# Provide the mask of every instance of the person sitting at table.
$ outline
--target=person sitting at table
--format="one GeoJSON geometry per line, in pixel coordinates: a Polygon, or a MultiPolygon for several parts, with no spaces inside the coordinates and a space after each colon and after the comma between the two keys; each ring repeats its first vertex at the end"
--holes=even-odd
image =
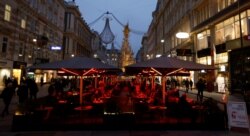
{"type": "Polygon", "coordinates": [[[136,86],[134,92],[132,94],[133,98],[146,98],[147,97],[145,93],[141,91],[140,87],[138,86],[136,86]]]}
{"type": "Polygon", "coordinates": [[[179,112],[178,113],[180,118],[185,117],[189,117],[193,120],[192,121],[194,120],[194,115],[195,115],[193,111],[192,106],[188,103],[187,98],[187,96],[185,92],[179,99],[178,104],[178,108],[179,112]]]}
{"type": "Polygon", "coordinates": [[[95,91],[93,95],[92,96],[92,101],[93,103],[97,103],[102,102],[102,98],[101,100],[102,96],[102,92],[98,89],[95,89],[95,91]]]}
{"type": "Polygon", "coordinates": [[[99,81],[98,86],[99,91],[100,90],[103,95],[105,91],[105,85],[104,81],[99,81]]]}
{"type": "Polygon", "coordinates": [[[57,102],[56,92],[54,87],[52,84],[48,89],[48,94],[45,99],[45,106],[51,106],[51,107],[55,106],[55,105],[57,102]]]}
{"type": "Polygon", "coordinates": [[[156,97],[156,91],[154,90],[152,90],[149,95],[148,97],[149,99],[148,98],[147,103],[149,103],[150,105],[154,105],[157,103],[155,102],[156,98],[155,95],[156,97]]]}
{"type": "Polygon", "coordinates": [[[110,86],[107,86],[103,95],[103,97],[108,98],[110,98],[112,95],[112,86],[108,85],[110,86]]]}

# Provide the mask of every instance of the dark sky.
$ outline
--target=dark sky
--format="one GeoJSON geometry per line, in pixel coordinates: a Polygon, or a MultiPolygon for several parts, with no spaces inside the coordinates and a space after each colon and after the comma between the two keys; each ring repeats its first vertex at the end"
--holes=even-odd
{"type": "MultiPolygon", "coordinates": [[[[104,13],[108,11],[114,15],[118,20],[124,24],[130,23],[129,24],[130,28],[135,31],[146,32],[150,23],[152,19],[152,13],[155,9],[157,1],[158,0],[75,0],[77,5],[78,5],[81,12],[82,16],[88,24],[90,24],[104,13]]],[[[111,29],[115,36],[116,36],[115,43],[115,47],[119,49],[120,49],[122,43],[123,35],[123,28],[119,23],[118,24],[114,18],[110,22],[111,29]]],[[[141,39],[143,35],[141,34],[130,33],[130,45],[132,48],[135,55],[141,46],[141,39]]],[[[103,18],[98,21],[92,25],[89,27],[101,33],[103,29],[105,24],[105,20],[103,18]]]]}

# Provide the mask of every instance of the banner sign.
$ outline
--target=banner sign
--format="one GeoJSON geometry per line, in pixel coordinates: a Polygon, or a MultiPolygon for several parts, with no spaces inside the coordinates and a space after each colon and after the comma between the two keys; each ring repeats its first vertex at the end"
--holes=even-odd
{"type": "Polygon", "coordinates": [[[232,127],[246,128],[249,129],[249,123],[247,111],[245,102],[238,102],[228,101],[227,108],[228,118],[229,130],[232,127]]]}
{"type": "Polygon", "coordinates": [[[53,45],[55,46],[50,46],[51,50],[61,50],[63,48],[61,46],[57,46],[53,45]]]}

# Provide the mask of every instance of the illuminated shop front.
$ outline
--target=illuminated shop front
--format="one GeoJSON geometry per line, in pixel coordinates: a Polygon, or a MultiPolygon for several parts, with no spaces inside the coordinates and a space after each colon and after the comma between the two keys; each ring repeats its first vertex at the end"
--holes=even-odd
{"type": "Polygon", "coordinates": [[[0,86],[2,86],[3,88],[4,84],[4,80],[10,77],[11,73],[10,69],[4,68],[0,68],[0,86]]]}
{"type": "Polygon", "coordinates": [[[250,51],[250,48],[245,48],[250,45],[249,41],[244,39],[244,37],[249,36],[249,32],[250,28],[249,24],[250,22],[250,11],[249,9],[240,13],[240,17],[238,14],[220,22],[215,25],[215,44],[216,52],[215,65],[218,69],[216,81],[218,86],[218,92],[223,92],[227,90],[227,89],[231,92],[237,91],[241,91],[243,86],[245,89],[248,85],[243,85],[243,82],[248,83],[250,80],[245,78],[244,74],[249,76],[250,74],[247,70],[247,55],[250,51]],[[242,42],[241,40],[241,36],[240,32],[242,32],[242,42]]]}
{"type": "Polygon", "coordinates": [[[41,78],[42,78],[44,83],[47,83],[51,81],[51,79],[55,78],[56,77],[57,77],[56,71],[50,70],[35,70],[34,74],[33,72],[29,72],[28,74],[29,76],[34,78],[36,83],[40,83],[41,82],[41,78]]]}
{"type": "Polygon", "coordinates": [[[13,64],[12,77],[16,78],[18,82],[19,85],[22,77],[26,77],[26,72],[25,67],[26,69],[27,63],[26,62],[16,61],[14,61],[13,64]]]}
{"type": "MultiPolygon", "coordinates": [[[[239,14],[235,14],[235,15],[216,23],[208,28],[196,34],[196,46],[195,46],[197,53],[197,62],[202,64],[209,65],[214,65],[216,69],[214,73],[215,79],[214,87],[216,92],[224,93],[228,91],[242,90],[243,85],[246,89],[250,90],[248,86],[250,79],[248,78],[250,74],[249,65],[248,63],[250,59],[250,54],[249,56],[250,48],[247,47],[250,46],[250,38],[248,38],[250,35],[250,9],[243,11],[239,14]]],[[[203,74],[204,77],[208,75],[203,74]]]]}
{"type": "Polygon", "coordinates": [[[228,89],[228,82],[229,84],[228,79],[229,79],[228,62],[228,52],[224,52],[224,53],[217,54],[216,57],[215,61],[215,65],[218,69],[217,70],[216,83],[217,91],[220,93],[226,93],[226,92],[228,89]]]}

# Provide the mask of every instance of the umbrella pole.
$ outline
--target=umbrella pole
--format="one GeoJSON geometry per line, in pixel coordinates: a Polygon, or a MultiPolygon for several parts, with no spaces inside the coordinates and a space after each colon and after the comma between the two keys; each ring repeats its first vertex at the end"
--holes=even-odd
{"type": "Polygon", "coordinates": [[[83,93],[83,76],[80,76],[80,105],[82,105],[83,101],[83,97],[82,99],[83,93]]]}
{"type": "Polygon", "coordinates": [[[95,76],[95,88],[97,88],[97,76],[95,76]]]}
{"type": "Polygon", "coordinates": [[[151,87],[153,91],[155,88],[155,81],[154,83],[155,79],[155,76],[153,74],[151,81],[151,87]]]}
{"type": "Polygon", "coordinates": [[[166,76],[162,76],[162,96],[163,94],[162,99],[163,105],[165,105],[166,90],[165,92],[166,89],[165,86],[166,81],[165,83],[166,79],[166,76]]]}

